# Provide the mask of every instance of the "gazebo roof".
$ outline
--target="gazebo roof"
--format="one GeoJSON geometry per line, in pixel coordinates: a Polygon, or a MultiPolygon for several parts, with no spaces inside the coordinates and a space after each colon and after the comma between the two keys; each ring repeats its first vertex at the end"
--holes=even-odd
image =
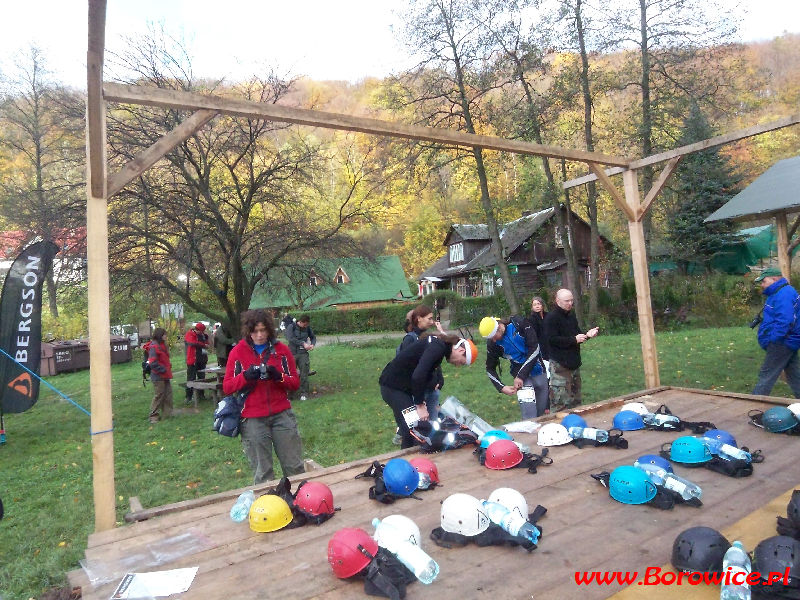
{"type": "Polygon", "coordinates": [[[705,222],[727,219],[744,220],[767,217],[782,212],[792,212],[800,210],[800,155],[777,162],[732,199],[705,219],[705,222]]]}

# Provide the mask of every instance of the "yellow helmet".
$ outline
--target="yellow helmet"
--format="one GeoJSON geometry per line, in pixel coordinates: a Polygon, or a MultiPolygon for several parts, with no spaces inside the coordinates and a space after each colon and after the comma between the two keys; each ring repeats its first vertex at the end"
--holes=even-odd
{"type": "Polygon", "coordinates": [[[249,516],[249,524],[252,531],[259,532],[270,532],[278,530],[288,525],[293,519],[292,511],[287,502],[277,495],[271,494],[265,494],[256,499],[250,507],[249,516]]]}
{"type": "Polygon", "coordinates": [[[479,327],[479,332],[482,337],[487,338],[491,338],[496,334],[498,326],[498,318],[488,316],[483,318],[480,322],[479,327]]]}

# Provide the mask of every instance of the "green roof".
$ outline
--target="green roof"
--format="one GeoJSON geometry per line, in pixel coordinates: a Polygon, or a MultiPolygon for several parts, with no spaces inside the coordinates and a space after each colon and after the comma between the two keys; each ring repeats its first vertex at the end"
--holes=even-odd
{"type": "MultiPolygon", "coordinates": [[[[342,304],[383,301],[404,300],[412,297],[407,279],[398,257],[394,255],[388,255],[369,260],[360,258],[322,259],[313,262],[313,273],[320,278],[320,284],[308,295],[304,296],[302,309],[321,308],[342,304]],[[346,283],[335,283],[335,277],[341,268],[349,281],[346,283]]],[[[273,281],[267,281],[266,285],[256,288],[251,299],[250,308],[269,307],[294,307],[297,301],[289,292],[291,286],[286,277],[273,281]]]]}

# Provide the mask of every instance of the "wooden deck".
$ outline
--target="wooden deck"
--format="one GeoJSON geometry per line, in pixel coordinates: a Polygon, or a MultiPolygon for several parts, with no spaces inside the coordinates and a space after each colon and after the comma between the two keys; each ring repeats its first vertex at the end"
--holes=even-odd
{"type": "MultiPolygon", "coordinates": [[[[371,519],[397,513],[413,518],[425,535],[438,525],[440,502],[454,492],[466,492],[483,499],[499,486],[513,487],[524,494],[531,508],[540,503],[549,510],[540,523],[544,532],[538,549],[529,554],[520,548],[440,548],[425,538],[423,548],[440,564],[441,574],[430,587],[415,581],[408,589],[408,598],[464,599],[469,598],[537,599],[607,598],[622,590],[622,585],[576,585],[575,571],[636,571],[643,574],[647,567],[668,565],[673,540],[680,531],[694,525],[712,526],[736,538],[740,526],[744,541],[751,544],[775,534],[774,515],[786,513],[780,498],[800,483],[800,469],[797,464],[800,438],[771,434],[748,424],[746,414],[753,408],[768,408],[770,402],[782,403],[780,399],[675,388],[657,388],[581,408],[591,426],[607,428],[621,404],[634,398],[654,408],[666,403],[675,414],[688,421],[710,421],[733,434],[740,445],[762,449],[766,458],[749,478],[735,479],[703,469],[676,468],[676,472],[703,486],[703,508],[680,506],[666,512],[649,506],[630,506],[617,503],[588,475],[632,462],[641,454],[657,452],[662,443],[676,438],[677,434],[646,431],[626,432],[629,449],[558,447],[549,449],[555,463],[532,475],[521,469],[494,472],[478,465],[469,448],[430,456],[438,465],[443,485],[418,494],[423,500],[403,499],[386,506],[368,498],[369,481],[353,479],[373,458],[327,468],[297,478],[292,487],[305,477],[328,483],[341,510],[325,524],[263,534],[253,533],[246,523],[231,523],[227,512],[241,489],[152,509],[128,517],[149,519],[89,536],[86,558],[111,563],[129,560],[129,570],[159,570],[199,565],[197,578],[182,598],[364,598],[363,583],[337,580],[326,561],[326,547],[331,535],[341,527],[360,527],[372,534],[371,519]],[[195,542],[191,552],[148,568],[137,567],[136,558],[161,549],[176,536],[189,534],[195,542]],[[778,506],[771,521],[766,514],[778,506]]],[[[719,591],[687,586],[633,586],[621,592],[627,598],[675,597],[717,598],[719,591]]],[[[71,584],[83,586],[84,599],[108,599],[120,578],[92,589],[81,569],[70,573],[71,584]]],[[[535,435],[515,434],[517,440],[535,447],[535,435]]],[[[383,461],[402,452],[375,457],[383,461]]]]}

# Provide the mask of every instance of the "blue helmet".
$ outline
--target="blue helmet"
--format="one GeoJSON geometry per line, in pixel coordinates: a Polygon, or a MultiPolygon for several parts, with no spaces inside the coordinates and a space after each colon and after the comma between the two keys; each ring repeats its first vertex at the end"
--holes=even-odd
{"type": "Polygon", "coordinates": [[[622,503],[629,504],[643,504],[648,502],[654,498],[657,493],[657,489],[655,485],[644,471],[635,467],[626,465],[617,467],[611,474],[609,480],[609,492],[612,498],[622,503]]]}
{"type": "Polygon", "coordinates": [[[631,431],[644,429],[645,425],[641,415],[633,411],[627,410],[622,410],[615,415],[613,419],[613,428],[625,431],[631,431]]]}
{"type": "Polygon", "coordinates": [[[383,478],[387,491],[396,496],[410,496],[417,488],[419,484],[419,476],[414,466],[410,464],[408,460],[401,458],[393,458],[387,462],[383,470],[383,478]]]}
{"type": "Polygon", "coordinates": [[[673,468],[668,460],[660,456],[652,454],[642,455],[635,461],[640,464],[651,464],[656,466],[662,468],[668,472],[673,472],[673,468]]]}
{"type": "Polygon", "coordinates": [[[513,440],[513,437],[508,433],[504,431],[500,430],[489,430],[481,437],[480,447],[486,449],[493,442],[497,440],[513,440]]]}
{"type": "Polygon", "coordinates": [[[701,464],[709,461],[712,457],[710,450],[706,444],[700,439],[692,436],[683,436],[674,440],[671,445],[670,452],[670,457],[673,461],[686,464],[701,464]]]}
{"type": "Polygon", "coordinates": [[[732,434],[724,430],[716,429],[707,430],[702,436],[711,440],[717,445],[726,444],[738,448],[736,441],[732,434]]]}
{"type": "Polygon", "coordinates": [[[571,413],[562,418],[561,424],[568,429],[571,427],[588,427],[585,419],[579,415],[571,413]]]}
{"type": "Polygon", "coordinates": [[[765,429],[774,433],[778,433],[786,431],[798,424],[797,418],[791,410],[783,406],[775,406],[764,411],[762,418],[762,423],[765,429]]]}

